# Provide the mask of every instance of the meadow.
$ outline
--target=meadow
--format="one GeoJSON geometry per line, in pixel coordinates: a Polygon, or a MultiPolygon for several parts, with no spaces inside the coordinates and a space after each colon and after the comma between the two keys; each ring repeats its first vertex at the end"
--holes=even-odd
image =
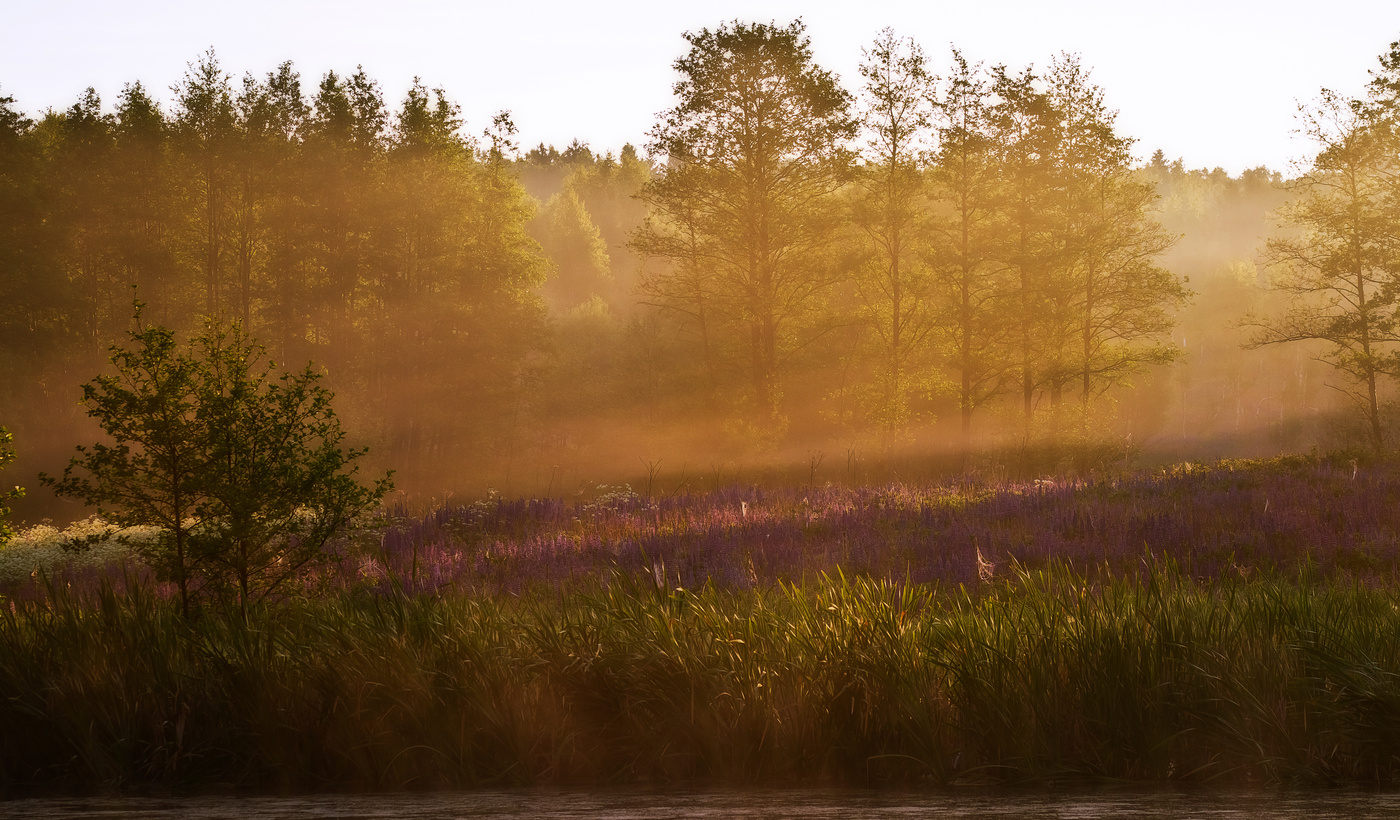
{"type": "Polygon", "coordinates": [[[33,788],[310,790],[656,783],[781,783],[1054,784],[1112,781],[1393,785],[1400,776],[1400,468],[1341,459],[1299,458],[1189,465],[1094,480],[963,481],[877,487],[722,487],[706,492],[641,494],[613,486],[573,499],[488,499],[413,515],[391,510],[387,526],[307,585],[308,595],[239,608],[211,597],[187,620],[146,572],[118,554],[69,562],[60,530],[25,533],[0,553],[0,720],[0,787],[9,794],[33,788]]]}

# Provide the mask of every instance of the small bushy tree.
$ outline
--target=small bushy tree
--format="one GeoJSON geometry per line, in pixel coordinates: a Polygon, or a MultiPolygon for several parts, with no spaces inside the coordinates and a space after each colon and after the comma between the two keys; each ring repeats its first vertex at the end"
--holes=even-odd
{"type": "MultiPolygon", "coordinates": [[[[16,486],[9,490],[0,490],[0,545],[12,538],[14,533],[9,524],[10,509],[7,502],[23,496],[23,488],[16,486]]],[[[11,446],[13,437],[5,427],[0,426],[0,469],[15,460],[15,452],[11,446]]]]}
{"type": "Polygon", "coordinates": [[[199,410],[208,427],[205,467],[200,483],[198,542],[202,574],[234,589],[241,603],[282,590],[308,567],[331,559],[325,543],[379,503],[391,486],[388,475],[365,487],[356,479],[357,462],[368,450],[342,448],[344,433],[331,406],[333,393],[319,383],[321,377],[309,364],[299,372],[280,372],[266,357],[265,349],[247,336],[240,325],[210,321],[192,346],[200,377],[197,396],[199,410]]]}
{"type": "Polygon", "coordinates": [[[81,498],[117,525],[158,525],[162,536],[134,548],[159,577],[177,584],[183,613],[188,617],[192,595],[201,591],[235,590],[241,603],[284,589],[307,566],[327,559],[324,544],[377,504],[391,486],[387,475],[368,488],[357,483],[355,463],[367,451],[341,448],[344,434],[330,405],[333,397],[310,366],[301,372],[279,374],[260,346],[247,337],[239,324],[212,320],[183,350],[170,329],[143,325],[139,302],[130,347],[113,346],[111,360],[116,374],[100,376],[83,387],[83,404],[113,442],[81,447],[59,480],[43,474],[40,479],[60,494],[81,498]]]}
{"type": "Polygon", "coordinates": [[[121,526],[154,525],[161,529],[160,537],[132,548],[160,579],[177,584],[183,614],[189,615],[193,578],[192,531],[201,493],[200,484],[207,462],[208,426],[198,412],[196,361],[180,353],[173,331],[159,326],[143,326],[139,304],[130,347],[112,346],[110,361],[116,373],[97,377],[83,387],[83,403],[112,441],[79,448],[59,480],[42,473],[39,480],[60,495],[74,496],[98,508],[100,515],[121,526]]]}

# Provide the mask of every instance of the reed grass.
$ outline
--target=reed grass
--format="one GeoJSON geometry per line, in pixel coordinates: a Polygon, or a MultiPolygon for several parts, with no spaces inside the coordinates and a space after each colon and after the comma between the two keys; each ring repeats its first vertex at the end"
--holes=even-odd
{"type": "Polygon", "coordinates": [[[0,620],[0,788],[228,788],[256,790],[460,788],[527,784],[702,783],[1057,783],[1104,780],[1394,785],[1400,775],[1400,590],[1310,569],[1200,579],[1169,560],[1143,558],[1135,574],[1059,562],[1006,569],[990,585],[939,585],[837,574],[743,589],[710,584],[688,589],[648,571],[518,595],[356,590],[253,607],[246,616],[209,609],[191,621],[141,583],[104,584],[88,596],[51,583],[44,600],[10,601],[0,620]]]}

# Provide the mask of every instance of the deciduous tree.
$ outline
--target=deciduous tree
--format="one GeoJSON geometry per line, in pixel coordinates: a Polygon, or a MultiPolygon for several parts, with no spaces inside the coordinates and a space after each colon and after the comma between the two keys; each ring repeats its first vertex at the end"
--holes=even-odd
{"type": "Polygon", "coordinates": [[[944,351],[945,366],[952,372],[958,402],[963,453],[969,451],[973,412],[1005,391],[1010,377],[1007,342],[1016,329],[1007,320],[1007,266],[1000,255],[997,231],[1003,181],[996,158],[995,134],[992,127],[991,90],[979,67],[970,65],[960,52],[954,50],[952,66],[938,93],[936,114],[937,148],[928,167],[930,206],[924,228],[930,236],[927,250],[937,308],[935,332],[944,351]]]}
{"type": "MultiPolygon", "coordinates": [[[[8,505],[9,501],[23,496],[23,489],[16,485],[12,489],[0,490],[0,546],[14,535],[9,521],[10,509],[8,505]]],[[[0,469],[14,461],[16,455],[12,446],[13,438],[9,431],[4,427],[0,425],[0,469]]]]}
{"type": "Polygon", "coordinates": [[[1386,381],[1400,374],[1400,364],[1394,346],[1400,339],[1396,316],[1400,254],[1397,244],[1399,223],[1393,210],[1395,154],[1384,129],[1365,114],[1361,104],[1325,90],[1316,104],[1301,110],[1302,130],[1318,148],[1309,170],[1292,184],[1296,199],[1280,212],[1285,234],[1269,240],[1266,251],[1272,274],[1272,286],[1290,297],[1290,307],[1280,316],[1246,318],[1257,331],[1249,345],[1254,346],[1319,339],[1332,345],[1322,356],[1344,378],[1337,388],[1351,398],[1365,420],[1372,446],[1380,451],[1388,446],[1381,411],[1386,381]]]}
{"type": "Polygon", "coordinates": [[[197,415],[207,427],[206,463],[195,485],[201,496],[195,533],[201,575],[233,588],[241,605],[273,593],[284,592],[306,569],[334,558],[325,548],[328,541],[375,507],[391,487],[388,475],[364,487],[357,478],[358,461],[368,450],[343,448],[345,435],[331,405],[334,395],[320,383],[321,375],[309,364],[300,371],[282,371],[266,359],[266,350],[248,337],[237,322],[228,325],[211,319],[193,343],[190,352],[197,379],[197,415]]]}
{"type": "Polygon", "coordinates": [[[652,229],[668,230],[693,216],[706,266],[713,272],[710,300],[717,314],[742,337],[755,417],[766,427],[781,426],[779,373],[787,359],[812,337],[801,324],[815,313],[837,275],[828,254],[838,213],[827,199],[848,178],[850,157],[844,146],[855,134],[856,123],[849,114],[850,96],[831,73],[815,65],[802,22],[781,26],[737,22],[684,35],[691,50],[674,64],[681,77],[673,87],[678,102],[650,132],[650,153],[667,159],[667,165],[642,193],[659,217],[652,229]]]}
{"type": "Polygon", "coordinates": [[[118,525],[157,525],[160,536],[135,548],[159,578],[176,582],[183,614],[190,616],[192,599],[200,593],[232,588],[241,604],[282,589],[308,565],[327,559],[324,544],[378,502],[390,486],[387,476],[367,488],[358,483],[355,463],[366,451],[342,448],[343,433],[330,405],[333,397],[310,366],[299,372],[279,372],[239,327],[212,320],[184,350],[170,329],[143,323],[139,302],[129,347],[113,346],[111,362],[116,372],[83,385],[84,404],[110,440],[79,448],[60,479],[41,474],[41,481],[60,494],[80,498],[118,525]]]}
{"type": "Polygon", "coordinates": [[[198,363],[180,352],[173,330],[143,323],[139,304],[129,346],[112,346],[110,361],[116,373],[99,376],[83,386],[83,402],[90,417],[95,418],[110,441],[79,448],[59,480],[41,473],[40,481],[58,494],[76,497],[97,508],[100,515],[121,526],[155,525],[161,529],[159,537],[135,547],[143,561],[154,570],[158,579],[176,583],[183,615],[189,616],[192,596],[200,588],[193,539],[196,514],[203,500],[209,462],[210,429],[208,419],[200,412],[198,363]]]}
{"type": "Polygon", "coordinates": [[[877,340],[879,366],[866,403],[869,417],[886,433],[896,433],[912,422],[911,403],[920,385],[927,386],[929,367],[920,365],[936,326],[931,276],[920,247],[926,245],[926,235],[918,229],[926,211],[926,193],[920,165],[930,137],[935,78],[929,71],[923,50],[910,39],[897,37],[891,29],[885,29],[864,53],[860,70],[864,83],[861,99],[861,120],[867,139],[865,159],[856,176],[859,186],[854,208],[854,220],[869,244],[854,281],[866,323],[877,340]]]}

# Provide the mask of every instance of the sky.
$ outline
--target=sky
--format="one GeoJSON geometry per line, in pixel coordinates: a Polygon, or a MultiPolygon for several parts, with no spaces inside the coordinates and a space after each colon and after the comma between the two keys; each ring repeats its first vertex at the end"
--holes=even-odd
{"type": "Polygon", "coordinates": [[[848,89],[857,92],[861,52],[885,26],[914,39],[930,54],[935,71],[948,66],[950,45],[985,65],[1046,66],[1057,52],[1077,53],[1118,113],[1119,132],[1137,138],[1136,153],[1143,159],[1158,148],[1192,168],[1222,167],[1231,173],[1262,165],[1285,172],[1309,155],[1308,144],[1295,135],[1297,108],[1326,88],[1359,95],[1378,56],[1400,37],[1400,2],[1373,0],[1239,2],[1235,0],[1182,0],[1171,4],[1121,0],[1005,0],[979,3],[798,0],[698,0],[688,3],[601,0],[591,3],[554,0],[439,2],[425,0],[312,2],[259,0],[220,4],[165,0],[120,3],[103,0],[3,0],[0,28],[0,93],[30,115],[69,106],[91,85],[109,106],[126,83],[139,80],[159,99],[167,100],[189,64],[211,47],[228,73],[263,75],[291,59],[309,90],[328,69],[347,74],[360,65],[381,84],[392,109],[415,78],[446,91],[462,108],[469,132],[480,133],[497,110],[511,110],[522,147],[580,139],[602,152],[630,142],[642,147],[657,114],[672,105],[673,63],[687,48],[681,34],[736,19],[785,23],[799,16],[806,22],[816,62],[838,74],[848,89]]]}

